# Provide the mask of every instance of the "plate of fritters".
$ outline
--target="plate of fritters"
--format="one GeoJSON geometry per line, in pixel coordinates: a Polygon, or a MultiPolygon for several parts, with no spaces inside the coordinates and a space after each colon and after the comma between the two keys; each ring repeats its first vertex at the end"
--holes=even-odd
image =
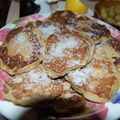
{"type": "MultiPolygon", "coordinates": [[[[89,117],[97,114],[101,119],[106,118],[107,112],[105,105],[106,103],[111,102],[116,98],[116,93],[119,91],[120,85],[120,32],[113,27],[101,21],[94,18],[85,16],[77,15],[69,11],[57,11],[47,18],[44,18],[38,14],[19,19],[1,29],[0,32],[0,38],[1,42],[0,51],[0,91],[0,103],[5,104],[12,103],[14,107],[22,107],[23,109],[28,108],[33,108],[37,110],[37,112],[42,113],[42,117],[48,117],[55,120],[57,116],[60,119],[76,119],[85,117],[89,117]],[[44,115],[42,112],[44,111],[44,115]]],[[[7,118],[11,117],[6,115],[7,118]]],[[[4,113],[0,112],[4,115],[4,113]]]]}

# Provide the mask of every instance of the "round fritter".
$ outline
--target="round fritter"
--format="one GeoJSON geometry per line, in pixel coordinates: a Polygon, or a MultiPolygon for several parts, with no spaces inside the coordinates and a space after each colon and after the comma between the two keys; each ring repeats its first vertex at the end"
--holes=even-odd
{"type": "Polygon", "coordinates": [[[43,60],[44,65],[49,72],[49,76],[53,78],[56,78],[64,75],[70,71],[71,70],[80,67],[82,67],[88,63],[88,61],[90,61],[94,52],[94,44],[89,42],[90,39],[87,37],[83,35],[78,33],[79,32],[72,31],[74,32],[69,32],[61,34],[54,34],[50,36],[47,40],[46,45],[46,50],[45,57],[44,62],[43,60]]]}
{"type": "Polygon", "coordinates": [[[96,102],[103,103],[107,102],[111,100],[115,94],[116,90],[117,91],[120,84],[120,76],[119,72],[118,72],[116,67],[112,62],[107,59],[103,58],[100,56],[96,54],[95,53],[94,57],[90,63],[81,69],[77,69],[73,71],[70,72],[66,77],[66,78],[72,85],[75,90],[84,95],[86,99],[96,102]]]}
{"type": "Polygon", "coordinates": [[[45,69],[41,64],[30,71],[16,76],[12,78],[5,82],[4,89],[4,94],[3,94],[5,99],[10,101],[16,104],[23,106],[30,106],[38,103],[39,102],[46,100],[50,100],[55,98],[61,94],[63,90],[63,86],[62,88],[61,81],[59,80],[55,81],[51,79],[47,76],[47,73],[45,69]]]}
{"type": "Polygon", "coordinates": [[[10,74],[12,75],[22,73],[30,70],[40,63],[43,59],[44,49],[44,44],[42,36],[38,30],[33,26],[30,24],[24,27],[20,27],[13,30],[9,33],[7,37],[5,42],[0,46],[0,68],[6,71],[10,74]]]}

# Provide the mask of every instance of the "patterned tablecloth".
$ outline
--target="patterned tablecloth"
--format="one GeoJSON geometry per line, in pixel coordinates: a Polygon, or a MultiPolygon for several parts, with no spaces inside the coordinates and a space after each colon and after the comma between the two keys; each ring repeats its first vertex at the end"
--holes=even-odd
{"type": "MultiPolygon", "coordinates": [[[[81,119],[85,118],[89,118],[93,119],[94,117],[96,120],[96,116],[100,119],[112,120],[116,120],[116,119],[120,118],[120,91],[117,91],[117,92],[112,102],[109,102],[105,104],[97,104],[89,102],[87,102],[87,106],[93,111],[92,113],[87,115],[87,116],[78,117],[76,117],[81,119]]],[[[0,113],[7,118],[13,120],[18,120],[23,113],[31,109],[32,108],[28,108],[17,106],[10,102],[5,101],[2,96],[3,85],[5,81],[9,78],[9,75],[1,70],[0,71],[0,113]]],[[[11,30],[12,29],[16,28],[20,26],[24,26],[27,22],[31,21],[40,20],[44,20],[44,19],[41,15],[37,14],[33,14],[35,15],[25,17],[14,21],[14,22],[7,25],[3,28],[0,31],[0,45],[4,41],[7,35],[11,30]]],[[[111,32],[112,36],[116,38],[116,39],[120,41],[120,32],[118,30],[111,26],[99,20],[89,17],[99,23],[106,25],[107,27],[111,32]]],[[[36,119],[34,118],[34,120],[38,120],[36,119]]],[[[69,117],[68,120],[70,119],[69,117]]],[[[75,118],[70,118],[73,119],[75,118]]]]}

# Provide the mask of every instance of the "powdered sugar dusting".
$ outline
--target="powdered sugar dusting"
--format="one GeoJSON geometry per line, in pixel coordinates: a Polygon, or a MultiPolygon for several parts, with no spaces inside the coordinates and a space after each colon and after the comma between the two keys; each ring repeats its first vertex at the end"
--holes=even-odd
{"type": "Polygon", "coordinates": [[[25,89],[28,90],[32,90],[33,88],[33,84],[25,84],[25,89]]]}
{"type": "Polygon", "coordinates": [[[106,61],[104,64],[102,61],[96,62],[96,60],[92,59],[94,60],[85,67],[84,68],[75,70],[69,73],[69,74],[67,75],[71,77],[73,82],[77,85],[81,85],[86,84],[90,87],[92,87],[92,85],[87,83],[91,80],[92,77],[96,79],[100,79],[99,80],[105,77],[106,73],[108,77],[110,75],[111,77],[111,72],[109,75],[109,63],[106,61]],[[98,64],[99,64],[99,68],[95,67],[97,68],[94,68],[94,65],[98,64]]]}
{"type": "MultiPolygon", "coordinates": [[[[89,77],[94,73],[94,69],[91,67],[87,67],[79,70],[78,69],[69,73],[68,76],[72,77],[72,81],[77,85],[81,85],[86,84],[89,77]]],[[[90,65],[89,64],[89,66],[90,66],[90,65]]]]}
{"type": "Polygon", "coordinates": [[[70,24],[66,25],[67,29],[70,31],[76,30],[74,29],[76,28],[72,25],[68,25],[70,24]]]}
{"type": "Polygon", "coordinates": [[[40,41],[38,40],[43,38],[38,38],[36,34],[35,34],[30,31],[28,32],[27,32],[29,39],[28,37],[29,40],[32,44],[32,46],[34,50],[32,53],[28,53],[31,54],[33,56],[37,56],[37,55],[42,53],[44,51],[43,47],[40,42],[40,41]]]}
{"type": "Polygon", "coordinates": [[[26,37],[25,33],[21,32],[14,37],[16,38],[14,38],[16,43],[20,45],[26,44],[25,43],[27,40],[27,35],[26,37]]]}
{"type": "Polygon", "coordinates": [[[65,51],[64,53],[65,49],[69,49],[76,48],[78,44],[78,41],[73,37],[68,38],[66,37],[61,37],[60,40],[60,42],[56,44],[53,44],[50,51],[49,52],[50,55],[54,57],[64,57],[65,55],[65,51]]]}
{"type": "Polygon", "coordinates": [[[33,70],[29,72],[28,75],[29,80],[33,83],[37,83],[41,84],[46,85],[50,84],[51,80],[50,79],[47,75],[46,73],[42,72],[36,72],[33,70]]]}
{"type": "Polygon", "coordinates": [[[23,82],[23,79],[19,77],[16,77],[12,79],[13,84],[14,83],[18,83],[23,82]]]}
{"type": "Polygon", "coordinates": [[[67,62],[67,66],[70,67],[72,67],[80,64],[80,60],[68,60],[67,62]]]}
{"type": "Polygon", "coordinates": [[[38,26],[40,27],[38,28],[47,39],[50,35],[51,35],[60,30],[56,27],[58,26],[50,25],[46,25],[48,26],[40,25],[42,26],[38,26]]]}

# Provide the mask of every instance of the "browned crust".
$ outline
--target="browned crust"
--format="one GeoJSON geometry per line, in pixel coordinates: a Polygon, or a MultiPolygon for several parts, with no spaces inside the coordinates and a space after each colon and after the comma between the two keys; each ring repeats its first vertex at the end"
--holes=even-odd
{"type": "MultiPolygon", "coordinates": [[[[12,74],[16,74],[24,72],[29,70],[38,64],[42,61],[43,57],[42,53],[40,53],[40,50],[36,55],[35,50],[31,51],[33,53],[28,57],[30,57],[29,60],[25,60],[23,55],[20,52],[15,54],[14,56],[10,56],[13,54],[8,50],[9,48],[9,42],[18,34],[23,32],[24,33],[27,35],[28,34],[30,35],[31,33],[31,37],[35,37],[34,38],[38,44],[36,47],[34,41],[30,41],[30,39],[27,40],[32,44],[32,49],[37,49],[38,49],[38,45],[39,46],[39,50],[41,46],[41,50],[44,45],[43,41],[42,40],[42,36],[40,36],[40,32],[31,24],[30,23],[28,24],[24,27],[20,27],[15,29],[10,32],[9,33],[6,39],[6,40],[0,48],[0,60],[1,64],[0,67],[4,70],[8,72],[8,73],[14,75],[12,74]],[[32,65],[33,67],[31,67],[32,65]],[[31,63],[31,66],[30,65],[31,63]]],[[[17,47],[15,50],[16,53],[17,49],[17,47]]],[[[13,44],[13,49],[14,47],[14,42],[13,44]]],[[[23,52],[22,50],[21,52],[23,52]]]]}

